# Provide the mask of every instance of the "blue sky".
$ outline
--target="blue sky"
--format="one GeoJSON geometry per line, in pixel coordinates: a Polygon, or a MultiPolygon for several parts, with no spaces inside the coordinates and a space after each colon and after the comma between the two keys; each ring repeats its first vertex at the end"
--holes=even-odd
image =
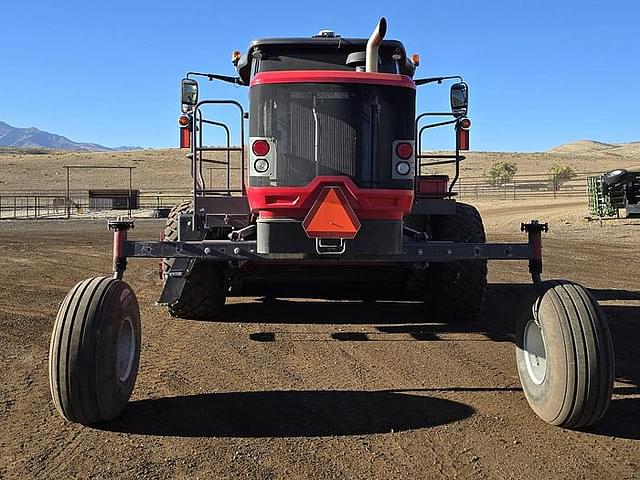
{"type": "MultiPolygon", "coordinates": [[[[178,139],[177,118],[179,114],[178,83],[184,72],[194,70],[234,75],[229,53],[236,49],[244,50],[253,38],[275,36],[306,36],[328,27],[346,36],[368,36],[380,15],[388,17],[388,37],[403,41],[409,53],[418,52],[423,60],[416,77],[461,73],[470,85],[470,116],[473,120],[472,149],[498,151],[541,151],[562,143],[580,139],[620,142],[640,140],[638,79],[640,75],[640,50],[638,46],[640,2],[630,1],[415,1],[397,0],[393,2],[329,1],[313,2],[143,1],[64,1],[25,0],[3,2],[0,18],[0,120],[19,127],[33,126],[81,141],[91,141],[107,145],[176,146],[178,139]]],[[[420,86],[417,110],[436,110],[446,107],[448,100],[447,86],[420,86]]],[[[202,84],[202,96],[234,98],[246,103],[247,89],[219,83],[202,84]]],[[[452,135],[448,130],[434,135],[426,141],[434,148],[446,148],[452,135]]],[[[229,119],[222,111],[220,119],[229,119]]]]}

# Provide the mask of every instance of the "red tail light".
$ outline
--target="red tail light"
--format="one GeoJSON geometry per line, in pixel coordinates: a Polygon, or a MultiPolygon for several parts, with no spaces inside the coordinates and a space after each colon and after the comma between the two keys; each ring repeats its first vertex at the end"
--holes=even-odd
{"type": "Polygon", "coordinates": [[[191,131],[190,127],[181,127],[180,130],[180,148],[190,148],[191,146],[191,131]]]}
{"type": "Polygon", "coordinates": [[[469,130],[458,128],[456,132],[457,140],[457,148],[460,150],[469,150],[469,130]]]}
{"type": "Polygon", "coordinates": [[[410,158],[413,154],[413,148],[411,144],[407,142],[402,142],[397,144],[396,149],[396,155],[400,158],[404,160],[406,160],[410,158]]]}
{"type": "Polygon", "coordinates": [[[260,139],[253,142],[252,147],[253,154],[260,157],[266,156],[269,152],[270,148],[269,143],[265,140],[260,139]]]}

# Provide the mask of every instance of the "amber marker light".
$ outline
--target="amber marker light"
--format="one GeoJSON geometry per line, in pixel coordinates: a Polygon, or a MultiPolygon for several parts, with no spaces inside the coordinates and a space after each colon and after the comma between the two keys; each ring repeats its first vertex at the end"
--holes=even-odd
{"type": "Polygon", "coordinates": [[[459,122],[459,127],[464,130],[469,130],[471,126],[471,121],[470,119],[465,117],[466,118],[462,118],[459,122]]]}
{"type": "Polygon", "coordinates": [[[416,67],[420,65],[420,58],[419,54],[412,54],[411,56],[411,60],[412,62],[416,67]]]}

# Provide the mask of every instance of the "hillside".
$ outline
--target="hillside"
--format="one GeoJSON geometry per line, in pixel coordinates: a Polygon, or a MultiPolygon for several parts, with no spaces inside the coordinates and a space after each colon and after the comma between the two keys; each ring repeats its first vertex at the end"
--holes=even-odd
{"type": "Polygon", "coordinates": [[[553,148],[548,151],[551,153],[555,153],[581,155],[589,155],[596,154],[601,155],[624,156],[633,156],[640,157],[640,142],[633,142],[616,144],[612,144],[588,140],[582,140],[565,144],[553,148]]]}
{"type": "Polygon", "coordinates": [[[89,143],[75,142],[66,137],[41,130],[33,127],[29,128],[20,128],[14,127],[4,122],[0,121],[0,147],[27,148],[44,148],[56,150],[65,150],[95,152],[98,151],[111,151],[132,150],[140,147],[120,147],[112,148],[93,143],[89,143]]]}
{"type": "MultiPolygon", "coordinates": [[[[133,187],[147,191],[187,191],[192,186],[186,152],[178,149],[146,150],[123,152],[63,152],[31,153],[15,150],[4,151],[0,150],[0,193],[11,191],[63,191],[66,187],[65,165],[84,165],[135,166],[133,173],[133,187]]],[[[470,152],[461,166],[462,181],[480,178],[487,167],[495,160],[517,162],[519,175],[545,174],[554,163],[571,165],[578,174],[599,173],[618,168],[629,168],[640,163],[637,156],[620,154],[610,155],[607,149],[590,153],[576,154],[549,152],[534,153],[486,152],[470,152]]],[[[127,170],[73,170],[71,176],[72,189],[107,188],[123,188],[129,183],[127,170]]],[[[452,166],[439,166],[429,168],[429,173],[453,174],[452,166]]],[[[223,178],[220,171],[209,171],[205,165],[203,173],[207,179],[210,174],[219,179],[218,186],[222,184],[223,178]]],[[[234,155],[234,177],[238,177],[239,160],[234,155]]],[[[211,154],[212,158],[223,159],[222,154],[211,154]]]]}

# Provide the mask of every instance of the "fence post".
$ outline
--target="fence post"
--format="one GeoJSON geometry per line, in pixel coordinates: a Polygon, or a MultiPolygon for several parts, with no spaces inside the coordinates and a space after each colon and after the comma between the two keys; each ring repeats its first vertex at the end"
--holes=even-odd
{"type": "Polygon", "coordinates": [[[67,196],[66,199],[67,219],[69,219],[71,215],[71,206],[70,185],[70,168],[69,166],[65,166],[66,170],[66,192],[67,196]]]}

